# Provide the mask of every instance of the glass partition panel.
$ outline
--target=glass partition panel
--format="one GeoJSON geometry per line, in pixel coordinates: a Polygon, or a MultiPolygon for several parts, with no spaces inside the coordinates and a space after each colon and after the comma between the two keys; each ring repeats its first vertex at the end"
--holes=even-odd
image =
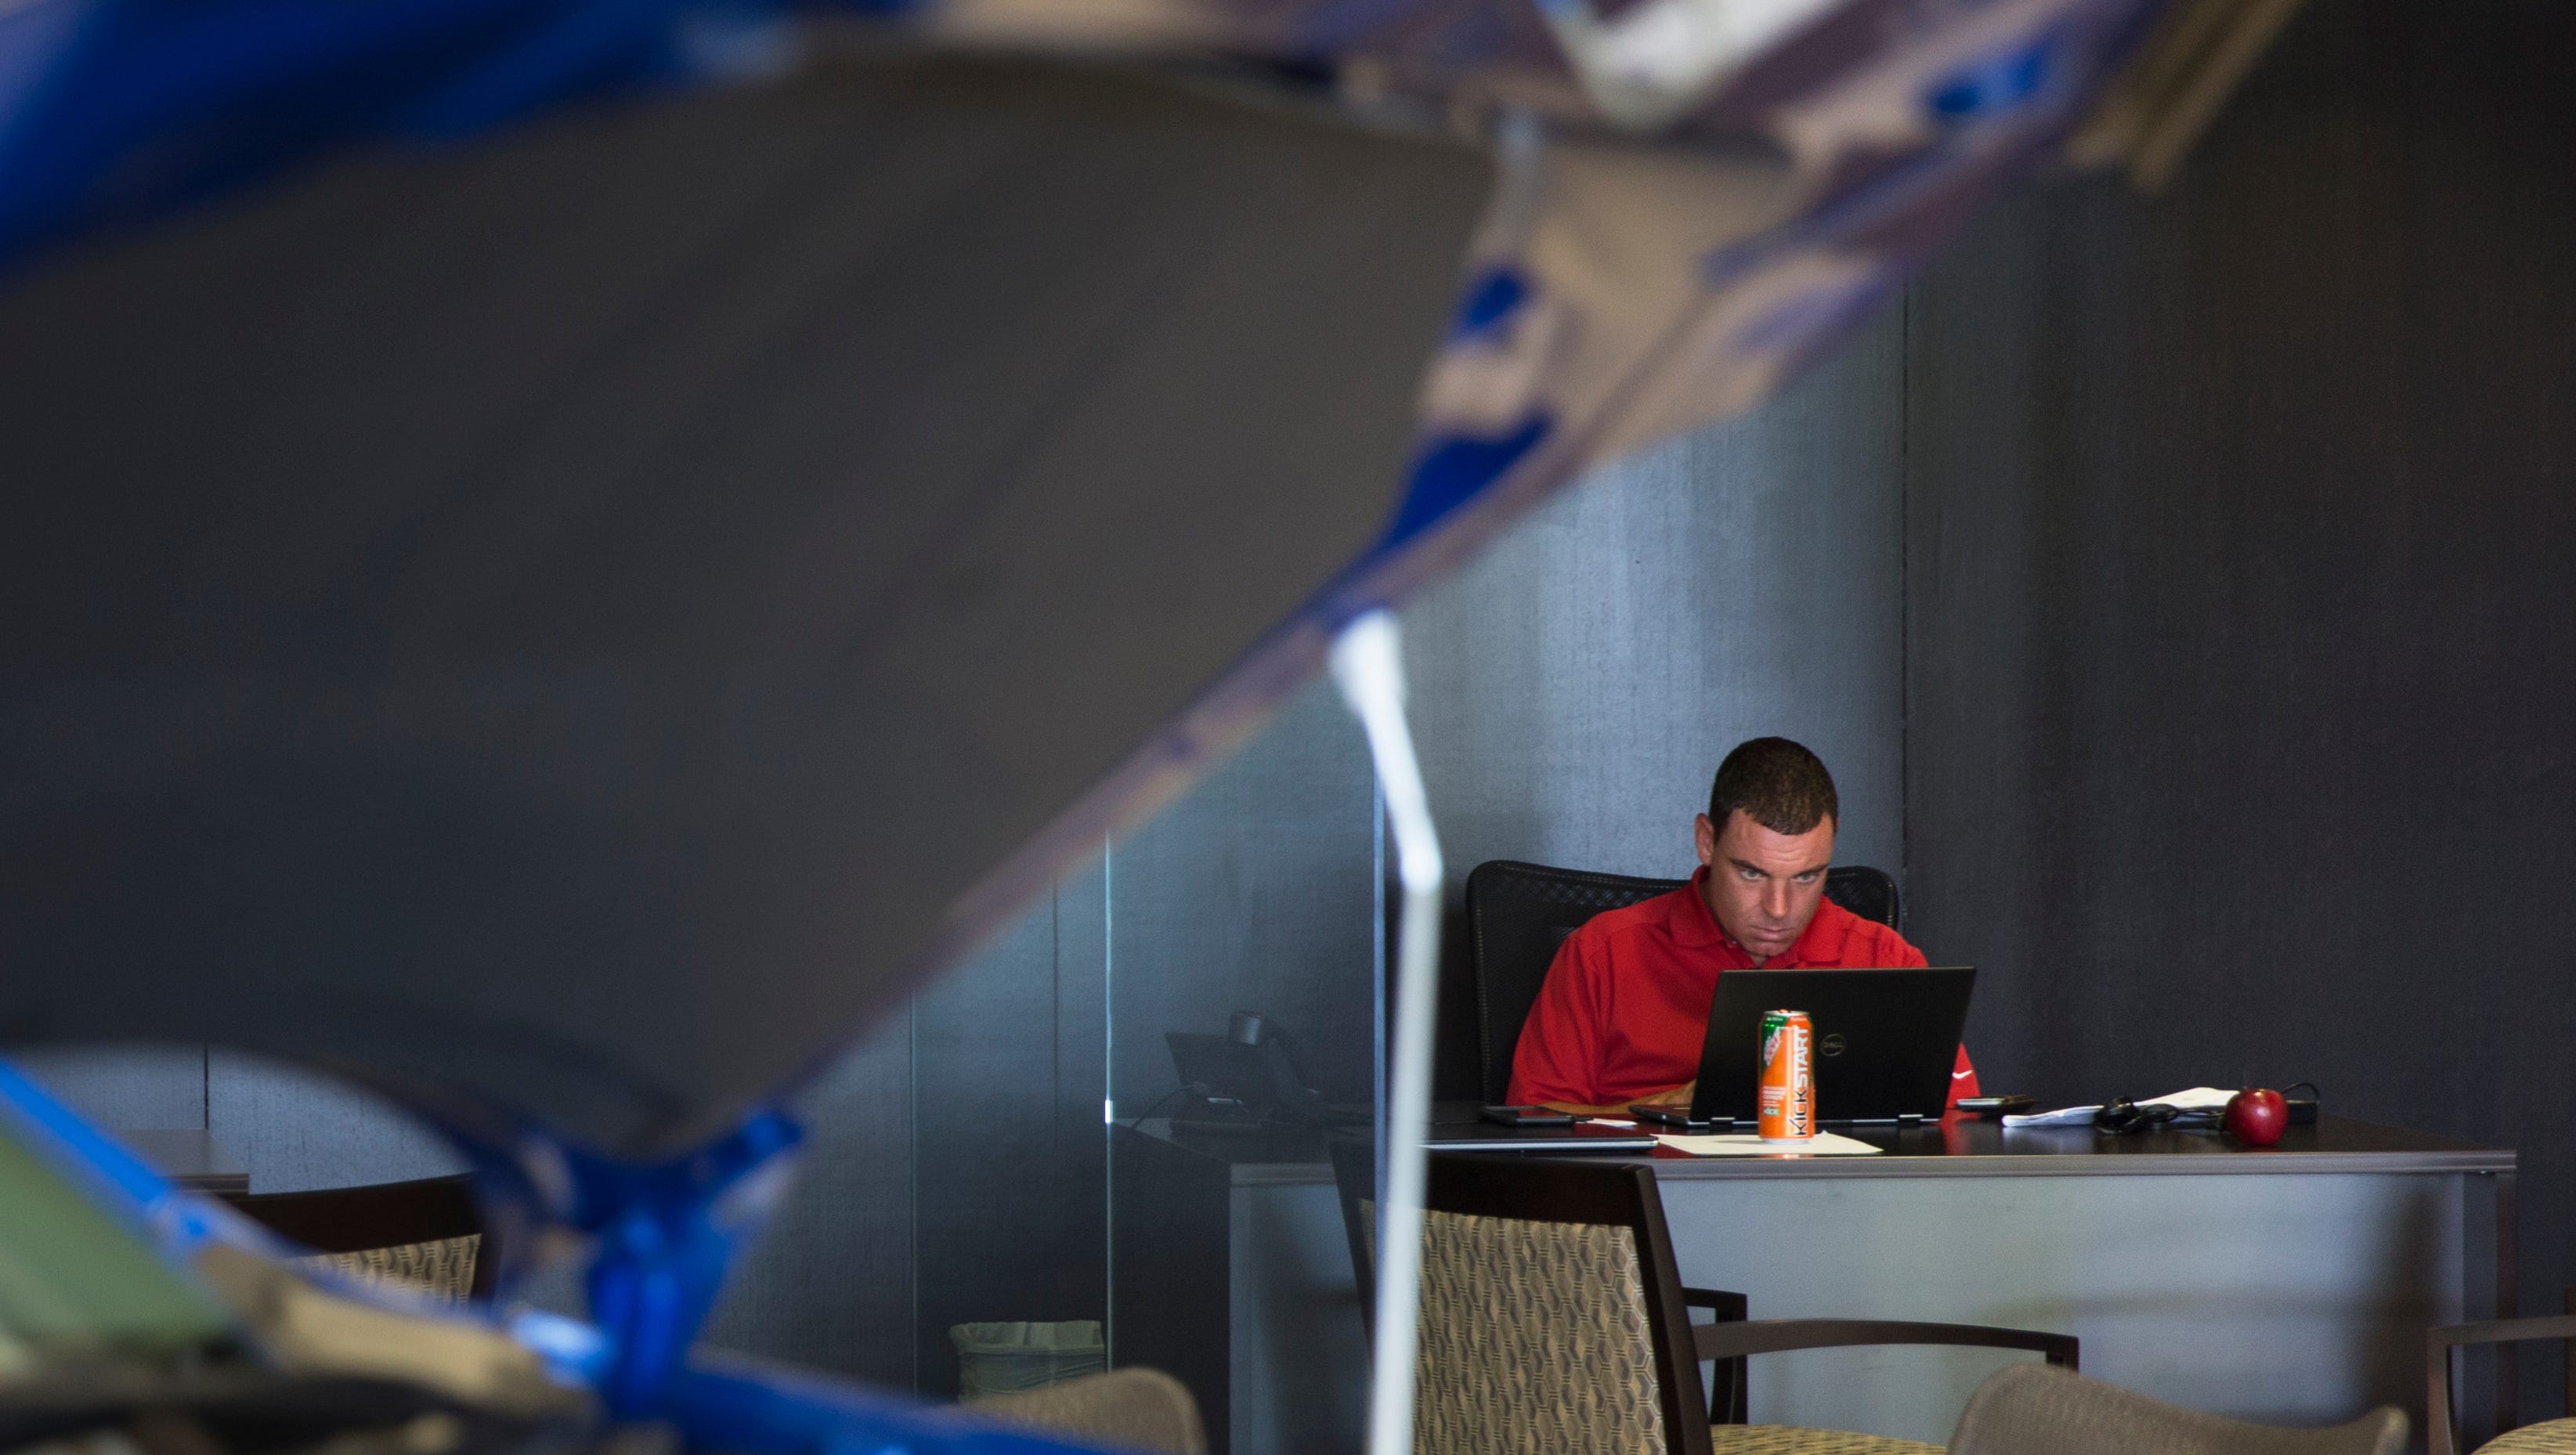
{"type": "Polygon", "coordinates": [[[1160,1367],[1183,1379],[1200,1401],[1213,1449],[1254,1452],[1358,1448],[1365,1404],[1366,1356],[1351,1261],[1326,1157],[1326,1135],[1367,1135],[1374,1091],[1380,875],[1374,780],[1363,735],[1327,681],[1294,697],[1264,733],[1182,799],[1112,849],[1108,901],[1112,1112],[1109,1191],[1110,1347],[1116,1365],[1160,1367]]]}
{"type": "MultiPolygon", "coordinates": [[[[1234,1427],[1355,1437],[1364,1364],[1351,1271],[1324,1167],[1325,1126],[1366,1127],[1373,1092],[1378,891],[1373,782],[1362,737],[1326,683],[1315,684],[1197,787],[1054,888],[966,961],[923,988],[801,1096],[810,1149],[799,1185],[767,1236],[747,1254],[707,1330],[707,1342],[843,1372],[943,1400],[994,1393],[1112,1365],[1151,1365],[1177,1374],[1201,1402],[1215,1449],[1229,1449],[1234,1427]],[[1342,1409],[1232,1411],[1232,1360],[1329,1365],[1352,1392],[1342,1409]],[[1280,1282],[1317,1298],[1315,1338],[1231,1348],[1230,1288],[1280,1282]],[[1244,1257],[1237,1216],[1273,1217],[1278,1196],[1313,1202],[1331,1239],[1305,1250],[1321,1258],[1244,1257]],[[1257,1174],[1284,1190],[1238,1207],[1231,1188],[1257,1174]],[[1260,1018],[1256,1042],[1227,1055],[1239,1011],[1260,1018]],[[1202,1039],[1177,1060],[1170,1033],[1202,1039]]],[[[1308,1388],[1310,1373],[1257,1388],[1308,1388]]]]}

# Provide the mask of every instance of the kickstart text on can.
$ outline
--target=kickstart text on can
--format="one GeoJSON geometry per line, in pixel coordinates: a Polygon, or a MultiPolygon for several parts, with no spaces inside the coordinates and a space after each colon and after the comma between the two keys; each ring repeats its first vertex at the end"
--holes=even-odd
{"type": "Polygon", "coordinates": [[[1766,1141],[1807,1140],[1815,1135],[1816,1122],[1812,1024],[1806,1012],[1795,1010],[1773,1010],[1761,1016],[1757,1103],[1759,1136],[1766,1141]]]}

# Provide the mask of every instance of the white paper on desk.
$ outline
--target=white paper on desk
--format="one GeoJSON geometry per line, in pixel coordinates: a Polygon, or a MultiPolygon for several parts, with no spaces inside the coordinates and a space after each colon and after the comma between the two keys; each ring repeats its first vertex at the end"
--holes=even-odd
{"type": "Polygon", "coordinates": [[[1803,1142],[1766,1140],[1754,1134],[1685,1135],[1657,1134],[1656,1139],[1662,1146],[1696,1156],[1842,1156],[1879,1154],[1881,1149],[1868,1143],[1829,1132],[1821,1132],[1803,1142]]]}
{"type": "MultiPolygon", "coordinates": [[[[2089,1105],[2032,1114],[2008,1114],[2001,1120],[2004,1127],[2009,1128],[2089,1124],[2100,1105],[2089,1105]]],[[[2184,1111],[2223,1107],[2236,1093],[2209,1087],[2196,1087],[2168,1095],[2141,1101],[2138,1105],[2165,1104],[2184,1111]]]]}

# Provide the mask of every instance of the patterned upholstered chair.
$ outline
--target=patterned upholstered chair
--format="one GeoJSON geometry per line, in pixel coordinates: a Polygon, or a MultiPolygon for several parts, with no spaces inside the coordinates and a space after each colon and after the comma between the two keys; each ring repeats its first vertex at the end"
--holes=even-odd
{"type": "Polygon", "coordinates": [[[2564,1340],[2569,1417],[2508,1429],[2478,1449],[2477,1455],[2576,1455],[2576,1287],[2563,1293],[2564,1314],[2435,1328],[2428,1333],[2427,1358],[2428,1391],[2427,1412],[2429,1455],[2458,1455],[2458,1437],[2452,1417],[2451,1356],[2453,1349],[2468,1345],[2508,1344],[2531,1340],[2564,1340]]]}
{"type": "Polygon", "coordinates": [[[1197,1403],[1175,1377],[1156,1369],[1130,1368],[1078,1378],[1034,1390],[986,1398],[965,1406],[977,1415],[1047,1432],[1167,1455],[1203,1455],[1207,1447],[1197,1403]]]}
{"type": "MultiPolygon", "coordinates": [[[[2070,1336],[1981,1326],[1852,1320],[1690,1321],[1651,1169],[1634,1164],[1452,1154],[1432,1157],[1427,1185],[1416,1455],[1565,1455],[1569,1452],[1694,1455],[1934,1455],[1940,1447],[1864,1434],[1745,1423],[1741,1397],[1723,1400],[1728,1422],[1712,1427],[1700,1364],[1788,1350],[1887,1344],[1966,1345],[2030,1350],[2071,1369],[2079,1348],[2070,1336]]],[[[1335,1153],[1365,1308],[1373,1292],[1373,1211],[1362,1198],[1375,1172],[1367,1148],[1335,1153]]]]}
{"type": "Polygon", "coordinates": [[[454,1176],[304,1192],[226,1195],[224,1200],[236,1210],[284,1238],[314,1251],[304,1262],[362,1282],[395,1284],[436,1298],[459,1302],[489,1293],[499,1260],[472,1196],[470,1176],[454,1176]]]}
{"type": "MultiPolygon", "coordinates": [[[[1364,1328],[1374,1338],[1375,1285],[1374,1268],[1376,1211],[1374,1195],[1376,1168],[1373,1143],[1337,1137],[1328,1143],[1354,1266],[1364,1328]]],[[[1710,1404],[1721,1421],[1741,1425],[1746,1417],[1748,1372],[1744,1358],[1716,1361],[1710,1404]]],[[[1742,1293],[1684,1287],[1680,1291],[1685,1308],[1707,1310],[1716,1322],[1740,1322],[1748,1317],[1748,1302],[1742,1293]]]]}
{"type": "Polygon", "coordinates": [[[2071,1372],[2025,1363],[1997,1372],[1972,1395],[1949,1445],[1947,1455],[2403,1455],[2409,1426],[2404,1413],[2385,1406],[2344,1425],[2322,1429],[2292,1429],[2253,1424],[2179,1408],[2071,1372]]]}

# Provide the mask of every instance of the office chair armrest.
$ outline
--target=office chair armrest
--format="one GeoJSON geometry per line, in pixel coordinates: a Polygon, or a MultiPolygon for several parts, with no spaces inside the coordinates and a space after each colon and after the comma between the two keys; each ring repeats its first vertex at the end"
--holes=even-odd
{"type": "Polygon", "coordinates": [[[1686,1307],[1711,1309],[1720,1321],[1743,1321],[1749,1317],[1749,1304],[1745,1294],[1730,1291],[1686,1288],[1681,1289],[1686,1307]]]}
{"type": "MultiPolygon", "coordinates": [[[[2456,1441],[2450,1391],[2451,1350],[2458,1346],[2499,1344],[2544,1339],[2576,1339],[2576,1313],[2520,1318],[2431,1328],[2426,1337],[2428,1455],[2455,1455],[2456,1441]]],[[[2576,1288],[2568,1291],[2569,1302],[2576,1305],[2576,1288]]]]}
{"type": "MultiPolygon", "coordinates": [[[[1723,1390],[1711,1390],[1712,1423],[1727,1425],[1745,1425],[1749,1415],[1749,1372],[1745,1359],[1720,1360],[1723,1390]]],[[[1749,1302],[1746,1295],[1737,1292],[1684,1287],[1682,1291],[1685,1307],[1711,1309],[1717,1322],[1740,1323],[1749,1318],[1749,1302]]]]}
{"type": "Polygon", "coordinates": [[[2446,1356],[2449,1348],[2454,1346],[2517,1342],[2538,1339],[2576,1339],[2576,1313],[2519,1318],[2434,1328],[2427,1331],[2428,1354],[2437,1359],[2446,1356]]]}
{"type": "Polygon", "coordinates": [[[2042,1353],[2049,1364],[2073,1370],[2078,1367],[2079,1340],[2074,1336],[1992,1326],[1875,1320],[1793,1319],[1696,1324],[1691,1327],[1699,1361],[1734,1359],[1755,1354],[1807,1349],[1880,1345],[1942,1345],[2019,1349],[2042,1353]]]}

